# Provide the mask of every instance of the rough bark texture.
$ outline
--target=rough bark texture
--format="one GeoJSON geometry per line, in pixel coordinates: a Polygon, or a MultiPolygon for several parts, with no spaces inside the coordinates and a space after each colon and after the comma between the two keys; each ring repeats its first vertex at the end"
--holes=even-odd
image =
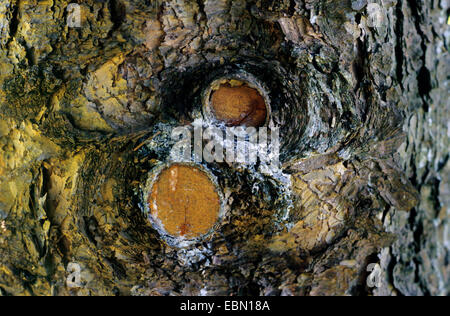
{"type": "Polygon", "coordinates": [[[430,295],[448,295],[450,290],[449,176],[450,118],[449,110],[450,37],[449,0],[352,0],[266,0],[80,1],[82,20],[80,29],[67,26],[69,0],[1,0],[0,9],[0,291],[2,295],[430,295]],[[203,93],[213,81],[232,74],[256,77],[270,97],[271,124],[280,127],[282,176],[262,172],[257,168],[224,163],[202,164],[216,177],[223,194],[226,212],[211,235],[184,248],[175,247],[154,229],[142,204],[149,174],[169,159],[171,128],[188,124],[201,115],[203,93]],[[374,262],[381,267],[381,287],[367,287],[368,266],[374,262]],[[69,286],[73,263],[81,267],[81,281],[76,287],[69,286]]]}

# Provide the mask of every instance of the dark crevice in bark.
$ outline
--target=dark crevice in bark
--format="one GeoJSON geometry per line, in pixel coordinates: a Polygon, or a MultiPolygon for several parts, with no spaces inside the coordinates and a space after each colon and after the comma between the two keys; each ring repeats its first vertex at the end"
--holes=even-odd
{"type": "Polygon", "coordinates": [[[403,90],[403,65],[404,61],[403,42],[403,28],[404,18],[402,10],[402,1],[399,1],[396,7],[396,12],[397,18],[395,28],[396,37],[396,41],[395,52],[397,65],[396,66],[396,70],[397,80],[403,90]]]}
{"type": "Polygon", "coordinates": [[[18,29],[19,21],[18,17],[19,11],[20,1],[17,1],[16,5],[14,7],[10,24],[10,30],[9,32],[11,37],[14,37],[16,34],[18,29]]]}
{"type": "Polygon", "coordinates": [[[291,0],[290,3],[288,13],[289,11],[289,16],[294,16],[296,12],[296,2],[295,0],[291,0]]]}
{"type": "Polygon", "coordinates": [[[385,223],[386,218],[387,216],[391,211],[391,206],[388,204],[386,204],[385,209],[384,209],[382,218],[381,222],[384,223],[385,223]]]}
{"type": "Polygon", "coordinates": [[[354,91],[355,93],[359,90],[364,88],[364,80],[369,74],[370,70],[369,70],[365,61],[366,54],[365,53],[366,46],[365,42],[360,39],[358,39],[356,43],[356,46],[357,56],[354,61],[352,67],[353,65],[353,71],[355,76],[356,82],[354,91]]]}
{"type": "Polygon", "coordinates": [[[4,288],[0,287],[0,296],[12,296],[11,294],[7,292],[4,288]]]}
{"type": "Polygon", "coordinates": [[[46,248],[45,243],[43,246],[39,240],[35,231],[33,231],[31,235],[31,239],[35,245],[38,253],[39,255],[39,259],[43,258],[45,256],[46,252],[46,248]]]}
{"type": "Polygon", "coordinates": [[[123,266],[116,258],[112,257],[108,258],[106,258],[105,261],[110,264],[110,265],[113,270],[113,274],[120,280],[125,279],[127,275],[126,270],[123,266]]]}
{"type": "Polygon", "coordinates": [[[9,27],[9,34],[10,36],[7,44],[6,45],[7,48],[9,44],[16,35],[18,30],[19,20],[19,14],[20,0],[18,0],[16,4],[14,6],[12,11],[12,15],[9,27]]]}
{"type": "Polygon", "coordinates": [[[199,8],[199,15],[202,16],[202,19],[206,19],[207,15],[206,16],[204,1],[202,0],[198,0],[196,1],[199,8]]]}
{"type": "Polygon", "coordinates": [[[440,192],[440,188],[441,180],[437,178],[433,178],[432,183],[431,198],[433,202],[434,206],[434,210],[437,212],[433,215],[437,218],[441,209],[440,200],[439,201],[440,192]]]}
{"type": "Polygon", "coordinates": [[[126,16],[126,8],[123,3],[117,0],[111,0],[109,3],[109,7],[111,15],[111,20],[113,24],[112,32],[120,28],[126,16]]]}
{"type": "MultiPolygon", "coordinates": [[[[432,90],[431,81],[431,75],[429,70],[424,66],[423,66],[419,72],[418,76],[419,90],[419,94],[420,94],[422,98],[424,98],[429,95],[430,91],[432,90]]],[[[428,106],[426,102],[424,102],[424,105],[426,105],[426,112],[428,112],[428,106]]],[[[425,56],[422,58],[425,59],[425,56]]],[[[425,46],[424,49],[426,49],[425,46]]]]}
{"type": "MultiPolygon", "coordinates": [[[[423,225],[421,221],[416,219],[419,217],[417,209],[412,209],[410,217],[410,226],[413,230],[413,237],[414,243],[413,245],[414,249],[414,253],[419,255],[421,248],[421,240],[423,233],[423,225]]],[[[419,259],[416,255],[412,258],[415,266],[415,283],[421,288],[422,292],[426,291],[426,286],[423,286],[420,276],[420,272],[419,268],[421,264],[419,259]]]]}
{"type": "Polygon", "coordinates": [[[432,88],[431,83],[431,76],[429,71],[426,67],[426,56],[427,46],[426,44],[427,38],[422,29],[421,26],[423,23],[420,13],[422,10],[422,6],[419,2],[419,0],[408,0],[409,5],[411,10],[415,25],[416,30],[421,39],[421,43],[422,55],[421,59],[423,64],[417,75],[419,95],[421,96],[423,103],[423,107],[426,113],[429,111],[429,106],[427,100],[429,94],[432,88]]]}
{"type": "MultiPolygon", "coordinates": [[[[417,168],[415,164],[415,158],[412,154],[408,162],[411,168],[412,174],[410,178],[409,179],[413,185],[414,187],[418,188],[419,182],[418,184],[417,175],[417,168]]],[[[409,144],[408,142],[408,146],[414,146],[414,144],[409,144]]]]}
{"type": "Polygon", "coordinates": [[[37,217],[37,211],[39,207],[39,203],[38,198],[36,195],[36,191],[38,190],[37,186],[35,182],[36,181],[35,178],[33,182],[30,186],[29,191],[30,196],[28,204],[29,208],[35,217],[36,215],[37,217]]]}
{"type": "Polygon", "coordinates": [[[97,246],[97,242],[95,239],[95,237],[92,231],[93,230],[99,225],[93,217],[89,218],[85,216],[86,217],[83,217],[84,224],[84,228],[89,241],[93,244],[97,246]]]}
{"type": "Polygon", "coordinates": [[[21,268],[14,267],[12,270],[13,270],[13,274],[16,275],[20,277],[22,282],[22,286],[34,296],[34,293],[31,285],[35,283],[37,279],[37,277],[33,274],[26,270],[21,268]]]}
{"type": "Polygon", "coordinates": [[[25,46],[26,58],[28,61],[29,66],[33,66],[34,64],[35,56],[33,48],[31,48],[27,47],[26,43],[23,43],[24,48],[25,46]]]}

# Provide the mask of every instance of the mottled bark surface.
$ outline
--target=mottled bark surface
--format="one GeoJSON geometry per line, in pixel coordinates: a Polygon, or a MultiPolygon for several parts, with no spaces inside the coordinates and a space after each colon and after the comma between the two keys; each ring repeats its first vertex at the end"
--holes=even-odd
{"type": "Polygon", "coordinates": [[[450,288],[449,177],[450,117],[449,90],[450,56],[448,51],[450,35],[448,0],[364,0],[346,1],[324,0],[267,0],[79,1],[82,19],[80,28],[67,23],[69,0],[1,0],[0,13],[0,295],[448,295],[450,288]],[[270,125],[280,127],[282,174],[269,174],[256,168],[224,163],[202,164],[214,175],[222,192],[226,211],[212,234],[182,249],[165,240],[150,222],[143,201],[149,174],[167,161],[173,142],[170,137],[171,128],[189,124],[201,115],[203,94],[214,80],[232,75],[255,78],[270,98],[270,125]],[[379,281],[374,288],[365,282],[375,263],[379,273],[371,276],[379,281]],[[74,265],[80,268],[80,280],[74,285],[71,279],[74,265]]]}

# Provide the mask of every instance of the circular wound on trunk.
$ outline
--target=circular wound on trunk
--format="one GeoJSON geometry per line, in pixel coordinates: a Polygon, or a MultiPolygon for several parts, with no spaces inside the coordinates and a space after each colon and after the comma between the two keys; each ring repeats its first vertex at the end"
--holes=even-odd
{"type": "Polygon", "coordinates": [[[217,221],[219,216],[221,204],[219,195],[216,186],[207,173],[197,167],[179,164],[175,164],[162,170],[153,184],[148,201],[152,217],[161,227],[166,233],[174,237],[183,237],[187,239],[193,239],[201,236],[207,233],[213,228],[217,221]]]}
{"type": "Polygon", "coordinates": [[[257,89],[252,88],[242,81],[236,80],[232,80],[220,84],[217,88],[212,91],[210,101],[210,110],[216,120],[223,122],[228,126],[262,127],[265,123],[267,118],[267,107],[264,98],[257,89]]]}

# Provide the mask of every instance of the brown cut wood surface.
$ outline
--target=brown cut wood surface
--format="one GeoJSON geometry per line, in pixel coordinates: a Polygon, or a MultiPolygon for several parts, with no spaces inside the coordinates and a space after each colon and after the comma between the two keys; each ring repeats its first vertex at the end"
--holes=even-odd
{"type": "Polygon", "coordinates": [[[238,126],[259,127],[265,124],[267,115],[267,111],[264,99],[257,90],[246,85],[236,86],[232,86],[227,83],[222,85],[212,94],[211,101],[211,107],[216,119],[224,122],[229,126],[238,126]]]}
{"type": "Polygon", "coordinates": [[[214,225],[218,218],[220,207],[220,200],[214,184],[204,172],[195,167],[179,165],[174,165],[163,170],[159,176],[152,189],[152,193],[149,201],[152,216],[160,221],[167,233],[175,237],[184,237],[189,239],[198,237],[208,232],[214,225]]]}

